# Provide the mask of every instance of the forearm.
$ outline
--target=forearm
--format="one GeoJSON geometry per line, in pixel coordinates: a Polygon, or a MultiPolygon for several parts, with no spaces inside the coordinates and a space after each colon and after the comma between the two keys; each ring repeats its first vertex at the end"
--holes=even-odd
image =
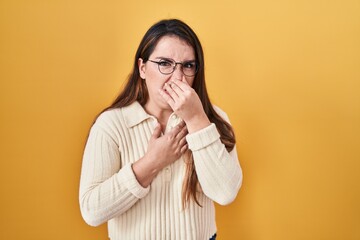
{"type": "Polygon", "coordinates": [[[145,155],[145,156],[134,163],[132,165],[132,169],[137,180],[142,187],[148,187],[151,183],[158,173],[162,168],[159,164],[153,161],[150,160],[148,156],[145,155]]]}
{"type": "Polygon", "coordinates": [[[214,124],[187,137],[189,147],[192,151],[196,170],[199,182],[205,195],[220,204],[225,205],[233,201],[235,198],[242,182],[242,172],[237,158],[236,149],[229,153],[219,139],[219,135],[214,124]]]}
{"type": "Polygon", "coordinates": [[[242,183],[242,172],[237,159],[233,159],[229,153],[227,152],[225,147],[222,149],[221,143],[215,143],[211,145],[219,145],[217,146],[210,146],[205,149],[193,153],[196,171],[201,186],[204,193],[213,200],[222,205],[226,205],[232,202],[236,197],[242,183]]]}
{"type": "Polygon", "coordinates": [[[143,187],[139,185],[132,172],[131,165],[129,164],[122,168],[119,172],[115,174],[103,182],[99,183],[90,179],[87,175],[82,176],[80,187],[80,208],[84,219],[89,225],[96,226],[106,222],[115,216],[125,212],[134,205],[137,201],[148,193],[149,189],[143,187]]]}
{"type": "Polygon", "coordinates": [[[125,212],[135,204],[139,199],[144,197],[148,192],[150,188],[143,188],[137,181],[131,167],[131,163],[120,165],[129,161],[122,161],[120,157],[120,153],[117,141],[113,140],[117,137],[108,135],[99,124],[95,124],[91,129],[84,152],[81,174],[80,184],[79,199],[81,212],[84,219],[89,225],[95,226],[105,222],[117,215],[125,212]]]}

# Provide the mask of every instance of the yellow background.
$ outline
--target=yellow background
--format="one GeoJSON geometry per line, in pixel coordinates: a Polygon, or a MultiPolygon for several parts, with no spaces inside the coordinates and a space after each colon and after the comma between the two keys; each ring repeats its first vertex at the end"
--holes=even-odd
{"type": "Polygon", "coordinates": [[[78,188],[83,146],[91,123],[97,113],[109,104],[117,94],[130,70],[135,52],[141,38],[150,25],[162,18],[180,18],[193,27],[202,42],[205,53],[208,90],[213,101],[227,112],[236,130],[239,156],[244,172],[244,184],[235,202],[225,207],[216,206],[219,239],[269,240],[338,239],[360,239],[360,0],[294,0],[256,1],[235,0],[209,1],[205,0],[153,1],[34,0],[30,1],[0,0],[0,7],[0,180],[0,239],[75,239],[107,239],[106,225],[96,228],[85,225],[80,215],[78,203],[78,188]]]}

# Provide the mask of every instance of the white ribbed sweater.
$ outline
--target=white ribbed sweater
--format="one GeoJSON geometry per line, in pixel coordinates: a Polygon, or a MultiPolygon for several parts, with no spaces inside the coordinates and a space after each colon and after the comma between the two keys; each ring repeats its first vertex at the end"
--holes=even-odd
{"type": "MultiPolygon", "coordinates": [[[[213,201],[223,205],[230,203],[235,199],[242,182],[242,172],[237,157],[236,148],[228,153],[219,138],[219,134],[214,124],[192,134],[188,134],[186,138],[189,148],[192,152],[201,191],[198,198],[203,207],[199,207],[192,199],[187,208],[182,209],[182,185],[185,172],[185,163],[182,157],[161,171],[154,179],[149,187],[144,188],[138,183],[130,165],[142,157],[145,153],[154,128],[157,121],[155,117],[148,115],[139,103],[136,102],[127,107],[107,111],[101,114],[91,129],[84,153],[80,185],[80,194],[79,199],[82,216],[89,225],[96,226],[108,221],[108,230],[110,239],[133,240],[163,240],[167,239],[186,240],[207,240],[216,232],[215,213],[213,201]]],[[[169,118],[165,132],[178,124],[181,120],[173,113],[169,118]]],[[[226,114],[218,108],[215,108],[222,117],[228,121],[226,114]]]]}

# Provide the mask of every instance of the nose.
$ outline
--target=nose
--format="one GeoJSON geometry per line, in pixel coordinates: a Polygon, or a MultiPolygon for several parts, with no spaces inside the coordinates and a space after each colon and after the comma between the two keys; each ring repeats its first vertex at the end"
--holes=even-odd
{"type": "Polygon", "coordinates": [[[178,63],[174,66],[174,71],[172,75],[173,78],[180,80],[183,78],[182,65],[178,63]]]}

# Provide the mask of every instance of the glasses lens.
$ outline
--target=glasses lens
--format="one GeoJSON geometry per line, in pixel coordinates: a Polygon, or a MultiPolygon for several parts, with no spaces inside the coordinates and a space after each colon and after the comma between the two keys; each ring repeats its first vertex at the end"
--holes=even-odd
{"type": "Polygon", "coordinates": [[[184,74],[184,75],[189,76],[194,76],[196,74],[197,70],[197,66],[195,62],[190,62],[182,64],[182,70],[184,74]]]}
{"type": "Polygon", "coordinates": [[[164,74],[168,74],[172,73],[174,69],[173,64],[174,66],[174,63],[166,61],[162,61],[158,63],[159,68],[160,72],[164,74]]]}
{"type": "Polygon", "coordinates": [[[196,62],[174,63],[176,62],[166,61],[162,61],[158,62],[159,71],[164,74],[169,74],[173,73],[175,69],[177,64],[181,64],[181,69],[184,75],[189,76],[194,76],[198,70],[196,62]]]}

